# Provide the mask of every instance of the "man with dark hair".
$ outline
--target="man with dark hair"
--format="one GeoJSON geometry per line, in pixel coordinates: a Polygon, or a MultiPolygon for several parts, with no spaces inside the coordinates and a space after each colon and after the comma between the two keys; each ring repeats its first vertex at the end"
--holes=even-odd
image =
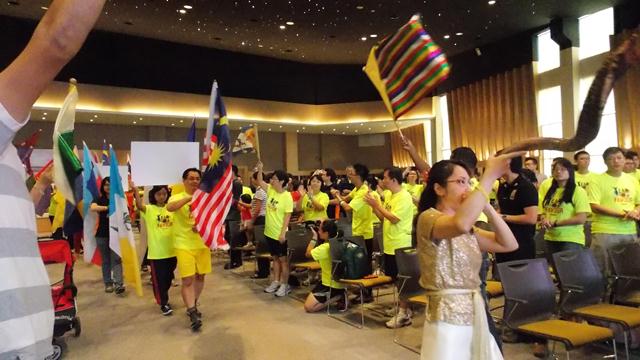
{"type": "Polygon", "coordinates": [[[628,174],[634,177],[635,179],[640,181],[640,171],[638,171],[636,164],[636,160],[638,159],[638,155],[635,151],[629,150],[625,152],[625,162],[623,171],[628,174]]]}
{"type": "Polygon", "coordinates": [[[326,168],[324,169],[320,169],[313,173],[314,175],[317,174],[321,175],[323,182],[321,189],[322,192],[327,193],[330,199],[329,205],[327,207],[327,215],[329,219],[335,219],[340,216],[338,215],[340,210],[339,206],[339,202],[333,194],[332,190],[339,190],[337,182],[337,176],[333,168],[326,168]]]}
{"type": "MultiPolygon", "coordinates": [[[[29,194],[25,185],[25,170],[12,143],[14,136],[29,120],[29,114],[34,103],[63,67],[75,56],[101,13],[105,0],[54,0],[49,6],[25,48],[11,64],[0,73],[0,178],[2,182],[2,205],[0,209],[0,287],[2,300],[0,304],[0,359],[42,359],[52,354],[52,339],[54,323],[50,283],[38,249],[34,216],[35,212],[33,201],[38,201],[49,184],[39,181],[29,194]]],[[[10,36],[8,41],[22,41],[10,36]]]]}
{"type": "Polygon", "coordinates": [[[534,185],[520,174],[522,169],[522,157],[516,157],[511,159],[510,168],[503,176],[504,183],[500,184],[497,194],[497,199],[502,217],[509,227],[514,235],[520,247],[515,252],[496,254],[496,260],[498,263],[516,260],[531,259],[535,258],[535,246],[534,237],[538,211],[538,194],[534,185]]]}
{"type": "Polygon", "coordinates": [[[172,195],[167,204],[167,210],[174,213],[173,231],[174,239],[174,245],[177,261],[177,265],[182,282],[181,292],[191,323],[191,330],[198,331],[202,325],[201,314],[197,308],[197,300],[200,296],[204,286],[205,275],[211,272],[211,254],[197,230],[195,220],[191,211],[191,203],[193,195],[199,187],[201,178],[201,171],[195,168],[191,168],[184,171],[182,176],[184,188],[184,192],[172,195]]]}
{"type": "MultiPolygon", "coordinates": [[[[590,159],[590,154],[586,151],[582,150],[574,153],[574,160],[576,169],[575,174],[575,180],[576,184],[584,189],[588,195],[590,184],[593,184],[595,174],[589,171],[590,159]]],[[[593,218],[593,214],[589,213],[584,224],[585,244],[585,248],[590,248],[592,240],[591,226],[593,218]]]]}
{"type": "Polygon", "coordinates": [[[538,185],[535,187],[539,187],[539,186],[547,177],[539,171],[539,166],[538,159],[534,157],[528,157],[526,158],[525,159],[524,166],[535,174],[536,179],[535,183],[538,185]]]}
{"type": "Polygon", "coordinates": [[[304,304],[304,309],[309,313],[321,311],[331,302],[338,301],[338,309],[346,309],[346,293],[343,285],[337,282],[331,280],[332,263],[329,240],[336,237],[338,233],[338,227],[334,220],[324,220],[318,228],[312,225],[311,229],[313,234],[306,250],[306,257],[311,258],[320,263],[321,271],[321,283],[317,284],[309,294],[304,304]]]}
{"type": "Polygon", "coordinates": [[[624,244],[637,242],[635,221],[640,219],[640,187],[637,180],[632,176],[623,172],[625,160],[623,150],[615,146],[606,149],[603,155],[607,169],[605,173],[595,176],[593,182],[589,187],[588,192],[589,200],[593,214],[591,248],[601,270],[606,276],[610,274],[612,269],[607,254],[608,249],[624,244]]]}
{"type": "MultiPolygon", "coordinates": [[[[383,235],[385,274],[395,279],[398,275],[398,271],[395,256],[395,250],[398,249],[412,246],[411,238],[413,222],[413,204],[412,197],[406,190],[402,189],[402,169],[395,167],[385,169],[383,177],[383,186],[391,192],[391,196],[384,199],[384,205],[382,205],[376,197],[370,193],[365,196],[365,200],[372,208],[375,214],[383,224],[383,235]]],[[[408,307],[408,303],[405,299],[400,299],[398,314],[386,323],[386,327],[395,328],[406,326],[411,324],[411,311],[408,307]]]]}

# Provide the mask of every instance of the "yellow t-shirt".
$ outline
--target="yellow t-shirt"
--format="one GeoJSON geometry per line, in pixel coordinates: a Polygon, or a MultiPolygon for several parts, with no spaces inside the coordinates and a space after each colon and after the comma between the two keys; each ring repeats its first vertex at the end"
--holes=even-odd
{"type": "MultiPolygon", "coordinates": [[[[565,188],[558,188],[546,206],[543,205],[544,199],[547,194],[548,190],[539,193],[539,210],[542,215],[552,223],[556,221],[561,221],[572,217],[579,213],[591,213],[591,209],[588,200],[587,194],[585,190],[579,186],[576,186],[571,203],[560,202],[564,193],[565,188]]],[[[545,231],[544,239],[550,241],[561,241],[578,243],[585,246],[584,225],[579,225],[570,225],[551,228],[545,231]]]]}
{"type": "Polygon", "coordinates": [[[148,259],[163,259],[170,258],[175,256],[172,228],[173,222],[173,213],[169,212],[166,208],[151,204],[145,205],[145,212],[141,211],[141,217],[144,219],[147,232],[148,254],[148,259]]]}
{"type": "Polygon", "coordinates": [[[384,218],[383,225],[383,233],[384,253],[390,255],[395,255],[395,250],[399,248],[411,247],[411,238],[413,218],[413,204],[411,195],[405,190],[401,190],[385,199],[384,208],[398,218],[399,220],[396,224],[392,224],[387,218],[384,218]]]}
{"type": "Polygon", "coordinates": [[[253,198],[253,192],[250,187],[246,186],[242,186],[242,195],[247,194],[251,195],[253,198]]]}
{"type": "Polygon", "coordinates": [[[539,184],[538,189],[539,194],[546,193],[552,185],[553,177],[549,177],[545,179],[539,184]]]}
{"type": "MultiPolygon", "coordinates": [[[[419,199],[420,199],[422,193],[424,189],[424,185],[422,184],[418,184],[412,185],[408,183],[402,183],[402,188],[408,191],[412,197],[419,199]]],[[[418,211],[418,207],[414,202],[414,215],[416,215],[418,211]]]]}
{"type": "MultiPolygon", "coordinates": [[[[470,180],[470,183],[473,190],[477,189],[476,188],[479,184],[479,180],[474,177],[473,176],[470,180]]],[[[485,212],[481,212],[476,221],[478,221],[488,223],[488,217],[483,213],[485,212]]]]}
{"type": "Polygon", "coordinates": [[[330,252],[330,246],[328,242],[327,242],[315,247],[311,252],[312,258],[320,263],[321,271],[321,281],[323,285],[336,289],[341,289],[345,287],[337,282],[331,280],[331,276],[332,262],[330,252]]]}
{"type": "Polygon", "coordinates": [[[591,172],[589,172],[586,174],[581,174],[576,171],[575,174],[575,180],[576,184],[588,192],[590,184],[593,182],[593,177],[598,175],[591,172]]]}
{"type": "MultiPolygon", "coordinates": [[[[193,227],[195,226],[195,219],[190,210],[190,204],[186,204],[173,213],[173,226],[174,248],[179,249],[190,250],[205,249],[207,248],[203,240],[198,233],[193,231],[193,227]]],[[[168,203],[184,199],[185,197],[189,196],[185,191],[169,197],[168,203]]]]}
{"type": "MultiPolygon", "coordinates": [[[[361,236],[365,239],[373,239],[373,230],[374,218],[377,219],[377,217],[369,205],[364,198],[367,193],[369,193],[369,189],[367,185],[363,184],[359,188],[355,188],[350,194],[352,198],[349,203],[352,210],[352,234],[355,236],[361,236]]],[[[372,196],[379,200],[379,195],[375,192],[371,192],[372,196]]]]}
{"type": "Polygon", "coordinates": [[[265,219],[265,228],[264,235],[272,239],[278,240],[280,236],[286,214],[293,212],[293,200],[291,194],[286,190],[280,193],[276,192],[270,185],[267,190],[267,199],[265,219]]]}
{"type": "MultiPolygon", "coordinates": [[[[610,208],[619,211],[632,211],[640,202],[640,191],[638,181],[632,176],[628,174],[622,173],[620,177],[614,177],[604,173],[599,175],[593,176],[593,182],[590,184],[588,194],[589,202],[610,208]]],[[[597,213],[593,213],[592,233],[613,234],[636,234],[636,226],[635,221],[597,213]]]]}
{"type": "Polygon", "coordinates": [[[322,205],[324,209],[316,210],[309,198],[309,194],[308,193],[302,198],[302,202],[301,206],[303,210],[304,214],[304,221],[311,221],[322,220],[327,219],[327,212],[326,210],[329,203],[329,197],[326,193],[320,192],[314,196],[314,200],[322,205]]]}

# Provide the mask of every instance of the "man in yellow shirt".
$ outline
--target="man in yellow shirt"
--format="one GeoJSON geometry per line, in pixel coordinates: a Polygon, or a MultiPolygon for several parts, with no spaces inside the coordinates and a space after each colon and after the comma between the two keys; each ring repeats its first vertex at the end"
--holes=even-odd
{"type": "Polygon", "coordinates": [[[592,241],[591,248],[605,276],[611,274],[611,266],[607,254],[608,249],[624,244],[637,242],[635,221],[640,220],[640,187],[638,181],[632,176],[623,172],[625,158],[622,149],[615,147],[610,147],[602,154],[607,166],[607,172],[595,177],[593,183],[589,185],[588,198],[593,212],[592,233],[592,241]]]}
{"type": "MultiPolygon", "coordinates": [[[[590,184],[593,182],[593,177],[597,175],[589,171],[590,159],[590,154],[583,150],[574,153],[574,160],[576,169],[575,174],[575,181],[577,185],[584,189],[587,194],[588,194],[590,184]]],[[[585,244],[585,248],[590,248],[591,242],[591,226],[593,217],[591,212],[589,213],[584,224],[585,244]]]]}
{"type": "MultiPolygon", "coordinates": [[[[412,196],[406,190],[402,189],[402,170],[393,166],[392,168],[385,169],[383,177],[383,183],[385,188],[391,191],[391,197],[385,198],[383,206],[372,194],[365,194],[365,200],[372,208],[377,217],[383,222],[383,241],[384,253],[385,275],[389,276],[395,279],[398,273],[394,250],[412,246],[411,238],[413,221],[413,203],[412,196]]],[[[399,313],[386,323],[386,327],[395,328],[406,326],[411,324],[411,318],[412,314],[406,301],[401,299],[399,313]]]]}
{"type": "Polygon", "coordinates": [[[184,192],[171,196],[167,204],[167,210],[174,213],[173,224],[174,247],[177,260],[178,269],[182,280],[182,287],[181,291],[184,303],[187,308],[187,314],[190,318],[192,331],[197,331],[202,325],[201,315],[196,306],[204,286],[205,275],[211,272],[211,254],[197,230],[195,220],[191,212],[191,203],[193,194],[199,188],[201,177],[201,171],[195,168],[189,168],[183,172],[182,176],[184,188],[184,192]]]}

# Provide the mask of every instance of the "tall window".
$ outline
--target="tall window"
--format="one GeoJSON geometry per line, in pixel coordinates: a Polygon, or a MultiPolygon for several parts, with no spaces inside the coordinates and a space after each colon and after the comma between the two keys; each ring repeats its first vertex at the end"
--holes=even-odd
{"type": "Polygon", "coordinates": [[[550,30],[547,30],[537,35],[537,47],[538,59],[537,72],[541,73],[560,67],[560,50],[558,44],[551,39],[551,34],[550,30]]]}
{"type": "MultiPolygon", "coordinates": [[[[538,123],[540,136],[547,137],[563,137],[562,121],[561,86],[556,86],[549,88],[543,89],[538,92],[538,123]]],[[[562,157],[563,153],[559,151],[544,150],[542,154],[542,164],[539,170],[550,176],[552,159],[556,157],[562,157]]]]}
{"type": "MultiPolygon", "coordinates": [[[[618,146],[617,126],[616,119],[614,94],[613,90],[606,103],[603,113],[599,132],[597,136],[591,143],[586,146],[585,150],[590,153],[591,160],[590,167],[590,171],[600,173],[606,171],[606,166],[603,160],[602,155],[605,149],[612,146],[618,146]]],[[[580,98],[583,104],[594,77],[588,77],[580,80],[580,98]]]]}
{"type": "Polygon", "coordinates": [[[613,8],[607,8],[607,9],[591,14],[579,18],[579,33],[580,39],[579,58],[584,59],[610,50],[610,45],[609,36],[614,33],[614,15],[613,8]]]}
{"type": "Polygon", "coordinates": [[[451,154],[451,149],[450,134],[449,123],[448,110],[447,99],[446,95],[440,97],[439,106],[440,104],[440,112],[442,119],[442,159],[449,159],[451,154]]]}

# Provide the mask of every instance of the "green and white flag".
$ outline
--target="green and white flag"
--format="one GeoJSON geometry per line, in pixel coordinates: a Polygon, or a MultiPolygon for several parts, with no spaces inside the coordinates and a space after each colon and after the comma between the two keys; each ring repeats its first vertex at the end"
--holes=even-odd
{"type": "Polygon", "coordinates": [[[53,135],[53,153],[54,175],[54,182],[57,188],[68,202],[76,205],[81,197],[81,193],[77,193],[77,184],[82,172],[82,166],[77,156],[74,152],[74,134],[75,112],[78,99],[78,94],[75,80],[71,79],[68,93],[58,114],[54,128],[53,135]]]}

